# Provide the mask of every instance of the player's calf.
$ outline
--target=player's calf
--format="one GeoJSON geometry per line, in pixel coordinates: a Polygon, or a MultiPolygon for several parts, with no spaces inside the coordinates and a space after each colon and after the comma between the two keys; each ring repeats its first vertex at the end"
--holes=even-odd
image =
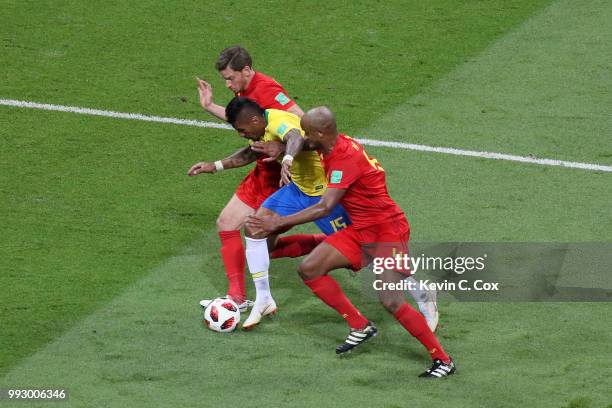
{"type": "Polygon", "coordinates": [[[325,275],[327,271],[321,267],[320,261],[310,255],[305,258],[302,261],[298,266],[298,273],[301,278],[305,281],[314,279],[319,276],[325,275]]]}
{"type": "Polygon", "coordinates": [[[384,298],[380,299],[380,301],[383,306],[388,312],[392,314],[396,313],[405,302],[405,300],[400,296],[395,296],[397,297],[388,298],[384,298]]]}

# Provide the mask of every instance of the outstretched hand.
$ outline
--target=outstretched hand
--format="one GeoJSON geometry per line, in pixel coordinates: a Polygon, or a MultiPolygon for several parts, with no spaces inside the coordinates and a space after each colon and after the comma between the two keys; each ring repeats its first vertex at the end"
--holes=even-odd
{"type": "Polygon", "coordinates": [[[214,173],[216,172],[216,168],[214,163],[203,162],[199,162],[199,163],[194,164],[189,170],[187,174],[189,176],[193,176],[197,175],[201,173],[214,173]]]}
{"type": "Polygon", "coordinates": [[[196,76],[196,80],[198,84],[198,88],[200,103],[203,108],[206,109],[213,103],[213,99],[212,86],[207,82],[197,77],[196,76]]]}

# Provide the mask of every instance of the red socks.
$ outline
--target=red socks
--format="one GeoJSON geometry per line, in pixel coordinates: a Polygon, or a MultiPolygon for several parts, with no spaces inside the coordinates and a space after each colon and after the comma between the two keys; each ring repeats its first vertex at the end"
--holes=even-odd
{"type": "Polygon", "coordinates": [[[246,291],[244,273],[245,275],[245,251],[239,229],[230,231],[220,231],[219,235],[221,242],[221,253],[229,286],[227,293],[238,304],[242,303],[246,298],[246,291]]]}
{"type": "Polygon", "coordinates": [[[270,254],[271,259],[287,257],[293,257],[291,258],[302,256],[310,253],[317,245],[325,240],[326,236],[325,234],[298,234],[279,238],[276,243],[275,249],[270,254]]]}
{"type": "Polygon", "coordinates": [[[436,338],[427,325],[425,318],[407,303],[404,303],[394,314],[394,316],[403,327],[426,347],[433,359],[439,359],[446,363],[451,359],[449,357],[444,351],[436,338]]]}
{"type": "MultiPolygon", "coordinates": [[[[246,298],[245,277],[244,279],[246,261],[244,247],[240,233],[240,229],[230,231],[220,231],[219,235],[221,242],[221,253],[229,286],[227,293],[230,296],[238,303],[242,303],[246,298]]],[[[327,237],[323,234],[300,234],[279,238],[274,251],[270,254],[271,258],[290,257],[297,257],[305,255],[309,253],[320,243],[327,237]]]]}
{"type": "Polygon", "coordinates": [[[309,286],[313,293],[329,306],[336,310],[347,322],[352,329],[360,329],[364,327],[368,324],[368,320],[352,305],[338,284],[331,276],[323,275],[310,280],[304,280],[304,283],[309,286]]]}

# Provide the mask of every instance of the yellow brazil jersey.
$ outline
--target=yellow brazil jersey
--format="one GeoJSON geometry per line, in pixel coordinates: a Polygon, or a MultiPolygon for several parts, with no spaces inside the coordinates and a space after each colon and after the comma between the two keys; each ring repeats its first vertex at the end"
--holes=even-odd
{"type": "MultiPolygon", "coordinates": [[[[293,182],[304,194],[311,196],[319,196],[323,194],[326,188],[327,180],[318,153],[314,151],[302,151],[294,157],[291,169],[293,182]]],[[[284,138],[291,129],[298,129],[303,137],[304,133],[300,126],[300,118],[293,114],[285,111],[273,109],[265,109],[266,125],[265,133],[261,141],[276,141],[285,142],[284,138]]]]}

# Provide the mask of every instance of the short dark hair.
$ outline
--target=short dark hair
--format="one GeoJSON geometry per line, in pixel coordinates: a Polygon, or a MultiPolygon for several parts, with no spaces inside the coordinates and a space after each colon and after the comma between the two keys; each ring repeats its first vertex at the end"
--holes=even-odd
{"type": "Polygon", "coordinates": [[[244,97],[236,96],[227,105],[225,110],[227,121],[233,126],[238,119],[242,116],[247,114],[263,116],[265,115],[265,110],[259,106],[256,102],[244,97]]]}
{"type": "Polygon", "coordinates": [[[252,67],[252,61],[251,57],[247,51],[239,45],[235,45],[227,48],[223,50],[219,56],[215,66],[218,71],[225,70],[228,66],[235,71],[239,71],[243,69],[247,66],[252,67]]]}

